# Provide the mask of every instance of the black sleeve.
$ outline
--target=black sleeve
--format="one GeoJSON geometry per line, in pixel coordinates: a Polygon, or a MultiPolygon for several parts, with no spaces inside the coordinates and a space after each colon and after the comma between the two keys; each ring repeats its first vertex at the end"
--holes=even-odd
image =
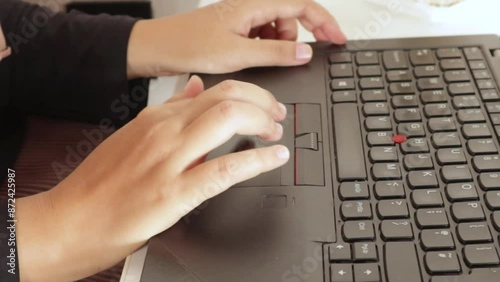
{"type": "Polygon", "coordinates": [[[7,90],[9,107],[25,112],[95,122],[109,119],[116,124],[122,124],[132,119],[147,102],[148,80],[141,81],[129,94],[127,75],[127,52],[128,42],[133,26],[137,20],[129,17],[104,15],[92,16],[76,12],[64,13],[55,13],[48,9],[16,0],[0,0],[0,21],[8,44],[12,49],[12,54],[1,66],[7,69],[0,72],[9,76],[7,90]]]}

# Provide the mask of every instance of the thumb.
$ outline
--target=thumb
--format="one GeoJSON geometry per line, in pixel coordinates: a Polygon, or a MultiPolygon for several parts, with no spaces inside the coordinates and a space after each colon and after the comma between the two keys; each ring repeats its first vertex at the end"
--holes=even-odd
{"type": "Polygon", "coordinates": [[[204,84],[202,80],[199,76],[195,75],[194,75],[189,78],[189,79],[183,91],[169,99],[167,102],[173,102],[188,98],[193,98],[197,96],[202,93],[205,89],[204,88],[204,84]]]}
{"type": "Polygon", "coordinates": [[[312,47],[310,45],[303,43],[291,41],[277,40],[263,40],[245,39],[245,45],[242,49],[244,50],[245,58],[249,58],[245,67],[270,66],[293,66],[306,64],[311,60],[313,53],[312,47]]]}

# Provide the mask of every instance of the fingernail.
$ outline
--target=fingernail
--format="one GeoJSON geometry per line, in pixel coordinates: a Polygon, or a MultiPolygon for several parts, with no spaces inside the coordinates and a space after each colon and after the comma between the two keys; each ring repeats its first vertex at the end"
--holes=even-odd
{"type": "Polygon", "coordinates": [[[313,51],[310,45],[303,43],[298,43],[296,47],[296,60],[303,61],[301,60],[306,60],[312,58],[313,52],[313,51]]]}
{"type": "Polygon", "coordinates": [[[287,113],[287,109],[285,105],[281,103],[278,103],[278,105],[280,109],[281,113],[283,113],[285,116],[287,113]]]}
{"type": "Polygon", "coordinates": [[[184,90],[185,92],[188,88],[190,84],[194,78],[194,76],[191,76],[188,80],[184,88],[184,90]]]}
{"type": "Polygon", "coordinates": [[[280,159],[289,159],[290,155],[289,151],[288,150],[285,146],[279,146],[276,152],[277,157],[280,159]]]}

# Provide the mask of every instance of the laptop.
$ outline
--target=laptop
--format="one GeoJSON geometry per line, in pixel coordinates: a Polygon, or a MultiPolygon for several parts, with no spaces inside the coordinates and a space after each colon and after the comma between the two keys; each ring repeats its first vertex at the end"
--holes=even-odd
{"type": "MultiPolygon", "coordinates": [[[[308,65],[290,68],[257,68],[224,75],[203,75],[208,88],[228,78],[254,83],[269,90],[288,107],[288,118],[283,122],[284,135],[280,143],[290,148],[291,158],[285,166],[235,186],[219,196],[204,203],[172,228],[150,240],[141,281],[202,282],[238,281],[243,282],[378,282],[487,282],[500,281],[499,235],[500,229],[500,99],[498,85],[500,74],[500,59],[493,55],[500,46],[500,39],[495,35],[476,36],[394,39],[348,42],[344,47],[314,42],[315,56],[308,65]]],[[[210,154],[209,158],[246,149],[270,145],[252,137],[236,136],[210,154]]]]}

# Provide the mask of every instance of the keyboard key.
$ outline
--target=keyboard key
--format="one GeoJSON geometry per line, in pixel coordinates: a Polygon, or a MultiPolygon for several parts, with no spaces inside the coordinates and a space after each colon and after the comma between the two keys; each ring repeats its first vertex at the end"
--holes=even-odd
{"type": "Polygon", "coordinates": [[[375,244],[376,243],[368,242],[357,242],[359,243],[354,243],[354,249],[353,254],[354,252],[354,261],[357,262],[377,261],[378,259],[378,255],[377,248],[375,244]]]}
{"type": "Polygon", "coordinates": [[[434,133],[435,132],[441,132],[456,131],[457,129],[453,119],[448,117],[444,117],[446,118],[430,118],[428,122],[428,126],[430,131],[434,133]]]}
{"type": "Polygon", "coordinates": [[[443,71],[450,70],[458,70],[465,69],[466,67],[466,65],[465,60],[461,59],[445,59],[440,61],[440,66],[443,71]]]}
{"type": "Polygon", "coordinates": [[[434,167],[431,155],[429,154],[409,154],[404,157],[404,166],[407,171],[416,170],[429,169],[433,169],[434,167]]]}
{"type": "Polygon", "coordinates": [[[426,251],[439,250],[443,250],[454,249],[455,245],[452,233],[447,229],[437,229],[433,230],[423,230],[420,234],[420,240],[422,248],[426,251]]]}
{"type": "Polygon", "coordinates": [[[422,279],[419,260],[415,246],[413,242],[389,242],[384,245],[384,252],[385,270],[388,281],[422,282],[422,279]]]}
{"type": "Polygon", "coordinates": [[[483,80],[478,80],[476,81],[480,90],[493,89],[495,88],[495,86],[494,82],[490,79],[485,79],[483,80]]]}
{"type": "Polygon", "coordinates": [[[465,124],[462,128],[462,133],[466,139],[479,138],[487,138],[492,136],[491,132],[487,124],[465,124]]]}
{"type": "Polygon", "coordinates": [[[353,69],[352,64],[335,64],[330,66],[330,77],[333,78],[340,78],[353,77],[354,73],[353,74],[353,69]]]}
{"type": "Polygon", "coordinates": [[[346,243],[335,243],[329,245],[329,260],[332,262],[348,262],[352,260],[351,252],[351,248],[350,244],[346,243]]]}
{"type": "Polygon", "coordinates": [[[490,115],[492,122],[495,125],[500,125],[500,114],[494,114],[490,115]]]}
{"type": "Polygon", "coordinates": [[[368,77],[377,76],[381,76],[382,74],[380,67],[375,65],[370,65],[368,66],[360,66],[357,71],[359,76],[362,77],[368,77]]]}
{"type": "Polygon", "coordinates": [[[354,90],[355,88],[354,80],[352,79],[333,79],[331,83],[331,89],[332,91],[339,90],[354,90]]]}
{"type": "Polygon", "coordinates": [[[394,133],[390,132],[384,131],[386,132],[369,132],[367,135],[368,146],[384,146],[393,145],[394,141],[392,140],[393,134],[394,133]]]}
{"type": "Polygon", "coordinates": [[[377,103],[367,103],[363,105],[363,114],[366,116],[380,116],[389,115],[389,108],[387,104],[388,103],[381,102],[377,103]]]}
{"type": "Polygon", "coordinates": [[[393,96],[391,100],[392,104],[395,109],[402,108],[417,107],[419,106],[418,99],[416,95],[400,95],[396,96],[393,96]]]}
{"type": "Polygon", "coordinates": [[[374,65],[379,64],[379,61],[377,52],[369,51],[367,52],[360,52],[356,53],[356,61],[358,65],[374,65]]]}
{"type": "Polygon", "coordinates": [[[472,47],[468,48],[464,48],[464,52],[467,59],[468,60],[479,60],[483,59],[483,56],[481,50],[477,47],[472,47]]]}
{"type": "Polygon", "coordinates": [[[462,55],[461,51],[457,48],[442,48],[437,50],[436,54],[439,59],[454,58],[461,58],[462,56],[462,55]]]}
{"type": "Polygon", "coordinates": [[[398,153],[396,149],[396,147],[375,147],[371,149],[370,150],[369,155],[371,163],[384,162],[394,162],[398,161],[398,153]]]}
{"type": "Polygon", "coordinates": [[[435,148],[443,148],[460,147],[462,144],[457,132],[449,132],[447,133],[436,133],[432,135],[432,142],[435,148]]]}
{"type": "Polygon", "coordinates": [[[398,134],[403,135],[408,138],[415,137],[424,137],[425,135],[425,131],[422,123],[402,123],[398,125],[398,134]]]}
{"type": "Polygon", "coordinates": [[[486,69],[486,65],[484,61],[482,60],[476,60],[474,61],[470,61],[469,64],[471,70],[477,70],[486,69]]]}
{"type": "Polygon", "coordinates": [[[500,232],[500,211],[495,211],[492,215],[492,221],[494,226],[496,230],[500,232]]]}
{"type": "Polygon", "coordinates": [[[458,120],[461,124],[468,123],[473,123],[486,122],[486,118],[481,109],[468,109],[466,110],[459,110],[457,114],[457,118],[458,120]]]}
{"type": "Polygon", "coordinates": [[[363,264],[355,264],[354,267],[354,273],[355,281],[358,282],[380,282],[380,274],[378,264],[372,263],[367,263],[363,264]]]}
{"type": "Polygon", "coordinates": [[[400,148],[403,153],[403,154],[414,153],[427,153],[429,152],[429,148],[427,140],[422,138],[410,138],[405,142],[401,144],[400,143],[400,148]]]}
{"type": "Polygon", "coordinates": [[[338,53],[332,53],[329,58],[330,63],[349,63],[352,61],[350,52],[340,52],[338,53]]]}
{"type": "Polygon", "coordinates": [[[478,194],[475,186],[474,183],[451,183],[446,186],[446,193],[447,197],[450,202],[469,201],[474,200],[478,200],[478,194]]]}
{"type": "Polygon", "coordinates": [[[426,117],[430,118],[435,117],[447,117],[452,116],[451,107],[447,104],[427,104],[429,105],[425,105],[424,110],[426,117]]]}
{"type": "Polygon", "coordinates": [[[414,73],[416,78],[431,77],[436,77],[440,76],[440,71],[437,66],[433,65],[429,65],[427,66],[418,66],[414,68],[414,73]]]}
{"type": "Polygon", "coordinates": [[[387,241],[391,241],[412,240],[414,236],[413,237],[412,223],[408,220],[383,220],[380,226],[380,230],[382,239],[387,242],[387,241]]]}
{"type": "Polygon", "coordinates": [[[431,65],[435,63],[435,60],[434,55],[432,51],[428,49],[422,49],[418,50],[412,50],[409,52],[411,64],[415,66],[422,65],[431,65]]]}
{"type": "Polygon", "coordinates": [[[468,245],[464,247],[464,257],[466,264],[470,267],[475,267],[494,266],[500,264],[500,261],[495,246],[492,244],[486,244],[482,245],[468,245]]]}
{"type": "Polygon", "coordinates": [[[446,166],[441,167],[441,177],[443,181],[443,182],[447,183],[464,182],[472,181],[472,176],[468,166],[464,165],[450,165],[446,166]]]}
{"type": "Polygon", "coordinates": [[[494,191],[488,191],[485,195],[485,200],[487,207],[491,210],[499,210],[500,208],[500,192],[494,191]]]}
{"type": "Polygon", "coordinates": [[[419,208],[440,207],[444,206],[444,203],[441,194],[439,190],[431,189],[425,190],[416,190],[411,193],[411,198],[413,206],[418,209],[419,208]]]}
{"type": "Polygon", "coordinates": [[[437,188],[438,186],[438,181],[436,175],[436,173],[432,170],[425,170],[423,171],[412,171],[408,172],[407,179],[408,184],[412,189],[433,188],[437,188]]]}
{"type": "Polygon", "coordinates": [[[380,200],[377,204],[377,209],[378,217],[381,219],[388,219],[407,218],[409,217],[409,213],[408,209],[407,204],[405,201],[401,200],[380,200]]]}
{"type": "Polygon", "coordinates": [[[367,102],[383,102],[387,101],[386,95],[386,91],[381,89],[376,89],[378,90],[366,90],[362,91],[361,96],[362,101],[366,103],[367,102]]]}
{"type": "Polygon", "coordinates": [[[390,83],[389,87],[389,91],[392,95],[407,94],[412,94],[416,93],[416,89],[414,84],[410,82],[401,82],[399,83],[390,83]]]}
{"type": "Polygon", "coordinates": [[[382,78],[380,77],[370,77],[368,78],[361,78],[359,83],[360,87],[362,90],[367,89],[380,89],[384,88],[384,82],[382,78]]]}
{"type": "Polygon", "coordinates": [[[491,90],[491,89],[489,90],[480,90],[480,94],[483,101],[486,102],[493,102],[498,101],[500,100],[500,96],[496,90],[491,90]]]}
{"type": "Polygon", "coordinates": [[[459,273],[461,270],[459,261],[456,252],[452,251],[440,251],[436,252],[428,252],[425,256],[425,263],[427,271],[431,274],[452,273],[459,273]]]}
{"type": "Polygon", "coordinates": [[[452,204],[451,209],[451,213],[454,220],[458,223],[462,222],[475,221],[482,221],[485,219],[485,215],[481,206],[480,202],[461,202],[452,204]]]}
{"type": "Polygon", "coordinates": [[[418,89],[422,91],[425,90],[436,90],[443,89],[444,87],[444,83],[441,78],[437,77],[432,77],[434,78],[422,78],[418,79],[417,85],[418,89]]]}
{"type": "Polygon", "coordinates": [[[427,104],[432,103],[436,103],[447,102],[448,100],[448,95],[446,91],[444,90],[434,90],[432,91],[425,91],[421,92],[420,96],[422,103],[427,104]]]}
{"type": "Polygon", "coordinates": [[[343,224],[342,231],[344,240],[348,242],[372,240],[375,238],[375,235],[373,223],[370,221],[348,221],[343,224]]]}
{"type": "Polygon", "coordinates": [[[500,268],[474,268],[469,275],[453,276],[433,276],[430,282],[488,282],[497,282],[498,277],[498,273],[500,273],[500,268]]]}
{"type": "Polygon", "coordinates": [[[332,95],[332,102],[335,103],[357,102],[357,96],[356,92],[351,90],[352,91],[334,91],[332,95]]]}
{"type": "Polygon", "coordinates": [[[463,149],[459,148],[454,148],[450,149],[440,149],[436,152],[436,156],[437,162],[441,165],[462,164],[466,164],[467,160],[465,155],[463,149]]]}
{"type": "Polygon", "coordinates": [[[331,282],[352,282],[354,281],[353,274],[353,269],[351,264],[332,264],[330,265],[331,277],[331,282]]]}
{"type": "Polygon", "coordinates": [[[383,59],[383,63],[386,70],[404,69],[408,69],[408,65],[405,53],[403,51],[397,50],[392,50],[388,51],[384,51],[382,55],[383,59]]]}
{"type": "Polygon", "coordinates": [[[414,122],[421,121],[422,119],[420,112],[418,108],[408,108],[406,109],[396,109],[394,112],[394,117],[397,123],[406,122],[414,122]]]}
{"type": "Polygon", "coordinates": [[[463,70],[458,70],[456,71],[446,71],[444,74],[444,79],[447,83],[460,82],[466,82],[470,81],[470,77],[467,71],[463,70]]]}
{"type": "Polygon", "coordinates": [[[420,229],[428,229],[449,227],[449,223],[446,212],[443,208],[431,208],[429,209],[421,209],[417,210],[416,215],[416,223],[420,229]]]}
{"type": "Polygon", "coordinates": [[[500,155],[485,155],[483,156],[475,156],[473,159],[473,165],[474,169],[478,172],[491,172],[500,171],[500,155]]]}
{"type": "Polygon", "coordinates": [[[336,144],[337,177],[339,181],[360,180],[364,180],[367,178],[363,147],[357,104],[334,104],[332,109],[334,128],[336,136],[335,146],[336,144]],[[349,124],[353,126],[345,126],[345,124],[349,124]]]}
{"type": "Polygon", "coordinates": [[[480,243],[487,242],[491,242],[493,239],[490,232],[489,228],[486,223],[460,223],[457,228],[457,235],[459,239],[462,244],[480,243]]]}
{"type": "Polygon", "coordinates": [[[374,186],[374,192],[377,199],[389,199],[404,198],[405,196],[404,184],[400,181],[378,181],[374,186]]]}
{"type": "Polygon", "coordinates": [[[402,176],[401,173],[398,163],[377,163],[372,166],[372,177],[375,181],[382,180],[400,180],[402,176]]]}
{"type": "MultiPolygon", "coordinates": [[[[392,125],[391,118],[386,116],[382,116],[384,117],[369,117],[365,119],[365,128],[369,131],[375,131],[392,130],[392,125]]],[[[345,126],[345,121],[341,121],[345,126]]]]}
{"type": "Polygon", "coordinates": [[[485,70],[473,70],[473,75],[476,80],[479,79],[487,79],[491,78],[489,71],[485,70]]]}
{"type": "Polygon", "coordinates": [[[455,83],[449,84],[448,88],[448,92],[453,96],[456,95],[475,94],[475,91],[471,83],[466,82],[464,83],[455,83]]]}
{"type": "Polygon", "coordinates": [[[458,110],[459,109],[479,108],[480,107],[480,103],[477,97],[476,96],[468,95],[465,95],[461,96],[454,96],[452,100],[454,108],[458,110]]]}
{"type": "Polygon", "coordinates": [[[498,103],[486,103],[486,108],[488,112],[489,113],[491,114],[500,113],[500,102],[496,102],[498,103]]]}
{"type": "Polygon", "coordinates": [[[392,71],[388,71],[386,75],[387,80],[390,82],[407,82],[412,81],[413,78],[411,72],[407,70],[394,70],[392,71]]]}
{"type": "Polygon", "coordinates": [[[340,198],[343,200],[347,200],[368,199],[369,195],[368,184],[363,182],[344,182],[340,184],[339,190],[340,198]]]}
{"type": "Polygon", "coordinates": [[[342,203],[341,208],[341,214],[342,218],[345,222],[347,220],[366,219],[372,219],[371,205],[369,201],[346,201],[342,203]]]}
{"type": "Polygon", "coordinates": [[[500,172],[495,172],[491,173],[481,173],[479,177],[479,183],[481,188],[486,191],[491,190],[495,190],[500,189],[500,172]]]}

